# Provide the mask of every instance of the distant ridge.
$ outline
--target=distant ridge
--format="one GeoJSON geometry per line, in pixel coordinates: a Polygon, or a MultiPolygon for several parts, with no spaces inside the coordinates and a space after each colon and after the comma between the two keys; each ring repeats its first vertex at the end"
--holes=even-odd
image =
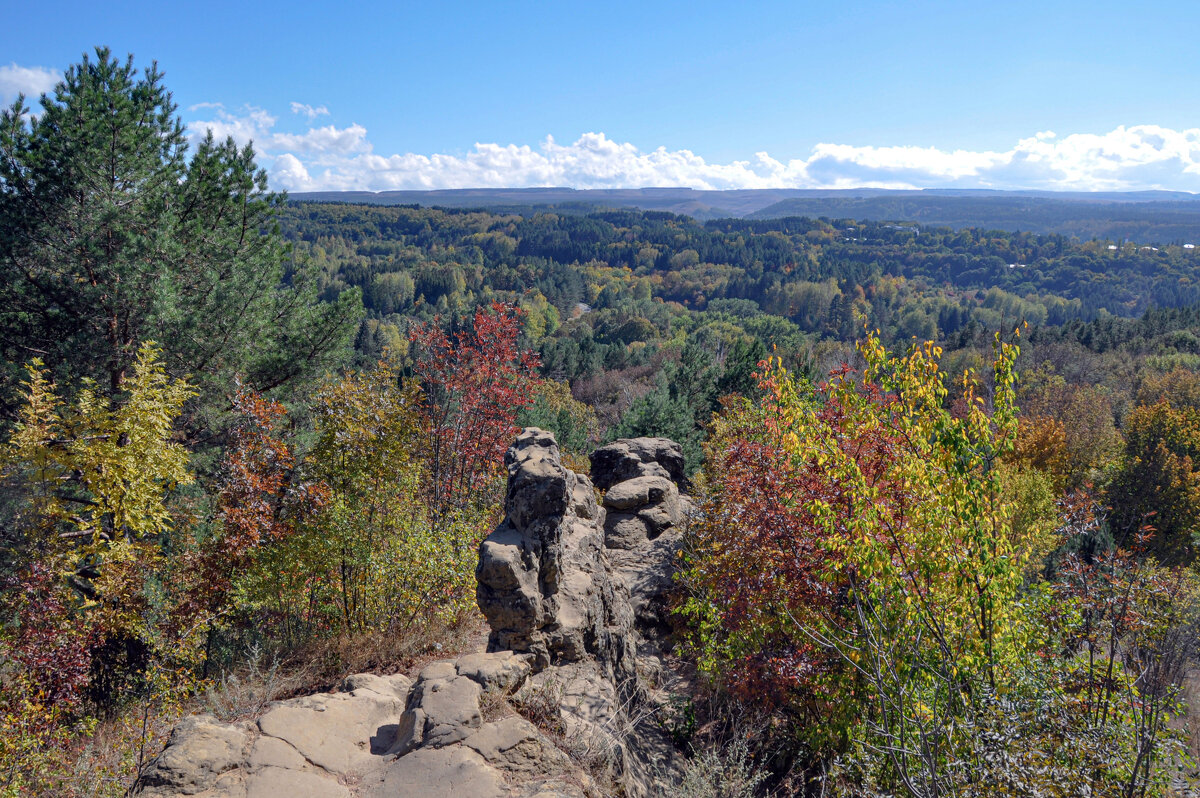
{"type": "Polygon", "coordinates": [[[630,189],[579,189],[547,187],[537,188],[394,191],[299,192],[288,195],[294,202],[333,202],[517,211],[551,207],[564,212],[587,212],[605,208],[634,208],[686,215],[701,220],[744,217],[766,219],[797,216],[916,222],[933,226],[964,227],[1060,234],[1082,238],[1127,238],[1144,242],[1200,241],[1200,195],[1173,191],[1096,192],[998,191],[979,189],[896,190],[865,188],[836,190],[816,189],[751,189],[718,191],[671,187],[630,189]]]}
{"type": "Polygon", "coordinates": [[[783,189],[711,191],[672,187],[629,189],[576,189],[561,187],[494,189],[467,189],[369,192],[361,191],[337,192],[299,192],[288,195],[296,201],[345,202],[388,205],[409,204],[458,208],[471,207],[489,208],[515,206],[577,204],[599,207],[634,207],[645,210],[658,210],[690,215],[700,219],[742,217],[785,199],[805,195],[803,191],[783,189]]]}

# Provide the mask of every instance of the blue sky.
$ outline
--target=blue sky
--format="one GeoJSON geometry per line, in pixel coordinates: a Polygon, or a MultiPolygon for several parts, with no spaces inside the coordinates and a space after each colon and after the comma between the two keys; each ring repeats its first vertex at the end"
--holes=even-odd
{"type": "Polygon", "coordinates": [[[459,187],[469,185],[693,185],[697,187],[932,185],[1013,188],[1166,188],[1200,191],[1199,3],[966,2],[558,3],[65,3],[8,1],[0,34],[0,95],[37,88],[98,43],[143,64],[157,58],[189,127],[254,139],[276,185],[292,189],[459,187]]]}

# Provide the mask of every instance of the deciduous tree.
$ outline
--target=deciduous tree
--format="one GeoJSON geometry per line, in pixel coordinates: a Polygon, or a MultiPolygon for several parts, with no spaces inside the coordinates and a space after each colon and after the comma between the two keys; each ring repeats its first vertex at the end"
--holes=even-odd
{"type": "Polygon", "coordinates": [[[428,458],[431,474],[431,509],[440,516],[475,502],[488,502],[483,489],[495,486],[503,465],[503,454],[518,430],[515,425],[517,412],[533,400],[533,387],[537,382],[538,354],[519,347],[520,310],[510,305],[495,303],[489,308],[476,309],[471,327],[449,336],[438,324],[418,325],[410,335],[417,349],[415,369],[422,388],[429,421],[428,458]]]}

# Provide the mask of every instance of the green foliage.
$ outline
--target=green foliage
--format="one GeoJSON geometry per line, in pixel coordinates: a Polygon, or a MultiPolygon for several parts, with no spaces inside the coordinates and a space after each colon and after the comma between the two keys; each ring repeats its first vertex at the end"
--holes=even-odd
{"type": "Polygon", "coordinates": [[[520,427],[535,426],[553,432],[561,450],[586,457],[599,438],[598,419],[591,407],[575,399],[566,383],[544,379],[536,388],[532,404],[518,412],[517,423],[520,427]]]}
{"type": "Polygon", "coordinates": [[[1200,452],[1200,411],[1189,407],[1175,408],[1164,398],[1153,405],[1140,405],[1132,411],[1126,421],[1126,451],[1109,488],[1109,498],[1114,510],[1113,525],[1119,542],[1130,546],[1145,526],[1154,530],[1150,549],[1161,559],[1168,563],[1189,562],[1194,559],[1196,537],[1200,528],[1200,472],[1195,464],[1200,452]]]}
{"type": "Polygon", "coordinates": [[[299,523],[294,533],[265,548],[239,580],[240,604],[244,609],[259,608],[280,618],[288,635],[294,639],[333,633],[358,634],[370,632],[411,633],[413,626],[453,620],[472,607],[475,554],[480,519],[458,513],[436,525],[426,501],[430,470],[421,448],[430,427],[417,385],[401,379],[395,365],[382,361],[371,369],[328,380],[315,397],[313,408],[317,439],[307,461],[307,473],[325,487],[322,502],[299,523]]]}
{"type": "MultiPolygon", "coordinates": [[[[158,615],[169,614],[182,596],[164,589],[176,564],[164,560],[158,544],[175,530],[180,519],[169,503],[174,489],[191,481],[187,450],[175,441],[174,424],[183,405],[195,392],[189,384],[166,375],[157,345],[148,341],[139,347],[114,403],[102,401],[87,380],[71,405],[61,398],[38,361],[28,367],[20,419],[2,454],[6,478],[19,486],[24,500],[16,511],[17,535],[8,540],[15,567],[0,593],[0,657],[5,661],[4,694],[0,701],[0,724],[6,728],[0,748],[0,790],[63,792],[72,781],[67,743],[96,729],[96,713],[116,713],[135,700],[164,713],[197,686],[193,669],[199,658],[197,630],[184,612],[161,624],[158,615]]],[[[116,737],[128,757],[147,742],[145,725],[140,740],[133,734],[116,737]]],[[[95,784],[105,794],[119,794],[124,786],[95,784]]],[[[134,763],[131,758],[121,764],[126,773],[134,763]]]]}
{"type": "Polygon", "coordinates": [[[705,620],[698,643],[710,668],[748,683],[748,691],[792,701],[809,717],[824,717],[809,742],[820,747],[834,746],[853,721],[866,703],[892,689],[931,689],[928,660],[990,684],[1013,659],[1012,600],[1023,569],[995,465],[1015,427],[1011,385],[1015,349],[998,344],[993,413],[987,413],[970,380],[964,385],[962,417],[949,413],[934,346],[915,347],[902,357],[890,357],[874,337],[859,346],[867,365],[859,384],[844,371],[817,391],[772,360],[762,378],[767,398],[759,405],[731,403],[715,426],[710,450],[712,498],[706,503],[689,580],[699,591],[688,612],[705,620]],[[882,678],[882,642],[909,653],[901,671],[882,678]]]}
{"type": "Polygon", "coordinates": [[[693,474],[699,467],[703,457],[703,432],[697,428],[695,423],[696,409],[670,384],[665,374],[650,392],[634,400],[617,424],[609,430],[607,438],[611,440],[641,436],[666,437],[680,444],[684,452],[686,474],[693,474]]]}
{"type": "MultiPolygon", "coordinates": [[[[122,63],[101,47],[68,70],[39,113],[31,114],[21,101],[0,114],[0,349],[10,364],[22,363],[31,351],[39,352],[58,380],[92,378],[98,398],[109,400],[136,359],[139,342],[151,338],[164,342],[163,360],[172,373],[194,373],[202,411],[216,412],[236,374],[243,374],[255,388],[268,389],[294,382],[337,357],[360,310],[352,292],[332,305],[317,305],[310,275],[296,270],[285,277],[286,250],[272,224],[281,199],[266,192],[266,174],[255,166],[252,149],[205,137],[190,158],[182,124],[156,65],[138,75],[131,58],[122,63]]],[[[17,375],[9,370],[0,386],[0,400],[10,409],[17,375]]]]}

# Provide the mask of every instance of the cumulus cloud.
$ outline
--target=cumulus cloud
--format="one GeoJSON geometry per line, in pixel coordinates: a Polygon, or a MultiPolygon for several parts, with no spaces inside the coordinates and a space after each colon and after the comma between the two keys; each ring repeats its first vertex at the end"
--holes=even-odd
{"type": "MultiPolygon", "coordinates": [[[[298,153],[311,158],[346,158],[358,153],[368,153],[371,148],[366,139],[367,130],[356,123],[344,128],[329,126],[308,129],[300,133],[276,132],[275,127],[277,118],[261,108],[251,106],[233,113],[218,103],[206,103],[195,106],[188,110],[208,110],[213,112],[208,119],[189,123],[189,135],[195,141],[204,137],[210,130],[219,141],[231,136],[240,146],[251,142],[266,160],[279,160],[284,155],[298,153]]],[[[289,169],[293,162],[287,161],[289,169]]]]}
{"type": "Polygon", "coordinates": [[[329,116],[329,109],[322,105],[314,107],[303,103],[299,103],[292,100],[292,113],[308,117],[308,121],[311,122],[319,116],[329,116]]]}
{"type": "Polygon", "coordinates": [[[188,135],[194,141],[201,140],[210,130],[216,139],[221,140],[231,136],[240,146],[252,142],[265,151],[267,141],[273,136],[272,130],[276,122],[276,118],[263,109],[249,106],[236,113],[228,110],[220,103],[200,103],[189,107],[189,111],[212,111],[212,117],[206,120],[190,122],[188,126],[188,135]]]}
{"type": "Polygon", "coordinates": [[[0,101],[7,103],[13,102],[19,93],[35,100],[42,94],[52,91],[62,77],[61,73],[55,70],[43,67],[25,67],[12,63],[6,66],[0,65],[0,101]]]}
{"type": "Polygon", "coordinates": [[[1077,191],[1162,189],[1200,191],[1200,128],[1178,130],[1152,125],[1122,126],[1103,134],[1079,133],[1061,136],[1047,129],[1017,141],[1007,150],[956,150],[911,146],[857,146],[819,142],[806,157],[782,160],[761,151],[746,159],[714,163],[689,150],[641,149],[598,132],[586,133],[567,144],[548,136],[537,145],[480,142],[464,154],[376,153],[362,125],[310,127],[299,133],[275,132],[276,118],[260,108],[247,108],[235,114],[217,106],[211,120],[192,124],[193,131],[211,128],[217,136],[231,135],[241,143],[253,139],[277,187],[292,191],[440,189],[486,187],[567,186],[577,188],[628,188],[658,186],[682,186],[703,189],[806,188],[923,188],[932,187],[1073,190],[1077,191]]]}
{"type": "Polygon", "coordinates": [[[273,150],[282,150],[290,152],[319,153],[349,153],[368,152],[371,148],[366,139],[367,130],[359,125],[353,124],[348,127],[339,129],[332,125],[308,130],[300,134],[277,133],[272,135],[265,146],[273,150]]]}

